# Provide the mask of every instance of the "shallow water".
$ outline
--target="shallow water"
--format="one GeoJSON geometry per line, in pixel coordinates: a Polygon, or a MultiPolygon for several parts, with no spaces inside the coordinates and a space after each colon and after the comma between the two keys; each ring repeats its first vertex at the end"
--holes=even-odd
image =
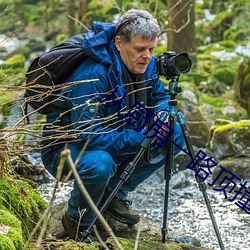
{"type": "MultiPolygon", "coordinates": [[[[168,212],[168,227],[171,233],[178,236],[189,236],[194,237],[200,240],[202,246],[216,250],[220,250],[217,238],[214,232],[211,220],[202,195],[190,170],[185,170],[174,174],[171,180],[170,185],[168,212]],[[181,187],[175,189],[176,184],[181,187]]],[[[250,237],[248,234],[250,231],[250,215],[245,212],[233,203],[225,199],[223,193],[208,189],[207,192],[220,233],[226,250],[250,250],[250,237]]],[[[160,228],[162,227],[162,221],[164,210],[165,181],[156,174],[138,187],[136,191],[131,193],[129,197],[133,202],[133,208],[139,211],[141,216],[149,219],[160,228]]],[[[58,191],[55,202],[58,203],[68,199],[72,188],[72,181],[60,187],[58,191]]],[[[45,200],[49,201],[53,187],[53,181],[52,183],[43,184],[39,188],[41,194],[45,200]]]]}

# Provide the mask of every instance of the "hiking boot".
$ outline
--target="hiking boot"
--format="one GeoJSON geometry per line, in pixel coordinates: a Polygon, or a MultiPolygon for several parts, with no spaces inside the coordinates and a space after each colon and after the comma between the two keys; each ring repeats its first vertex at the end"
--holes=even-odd
{"type": "Polygon", "coordinates": [[[132,201],[126,200],[122,200],[115,197],[113,199],[107,207],[105,211],[117,220],[121,222],[126,224],[131,225],[137,224],[140,220],[140,217],[138,213],[130,208],[131,204],[132,206],[132,201]]]}
{"type": "Polygon", "coordinates": [[[62,218],[62,224],[66,233],[65,237],[66,236],[67,236],[71,239],[76,240],[74,241],[81,242],[90,243],[98,240],[96,237],[91,234],[88,237],[84,238],[83,235],[84,230],[85,232],[86,227],[81,226],[70,218],[68,216],[66,212],[62,218]]]}

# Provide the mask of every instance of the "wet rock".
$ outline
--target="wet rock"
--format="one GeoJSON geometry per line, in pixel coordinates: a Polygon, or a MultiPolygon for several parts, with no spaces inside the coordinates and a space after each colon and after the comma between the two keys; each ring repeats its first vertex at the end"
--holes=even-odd
{"type": "Polygon", "coordinates": [[[199,147],[205,147],[208,142],[209,136],[209,130],[210,126],[209,122],[205,119],[203,115],[197,106],[187,101],[181,101],[180,104],[180,110],[183,114],[185,118],[185,121],[192,145],[199,147]]]}
{"type": "MultiPolygon", "coordinates": [[[[230,157],[218,162],[218,163],[213,172],[213,179],[214,179],[218,176],[221,171],[220,165],[221,166],[238,177],[239,178],[244,180],[249,179],[250,179],[250,158],[243,157],[239,158],[235,158],[230,157]]],[[[217,181],[218,184],[222,181],[225,176],[232,177],[226,172],[225,172],[221,174],[217,181]]]]}
{"type": "Polygon", "coordinates": [[[174,175],[173,176],[171,179],[170,185],[172,189],[176,189],[188,187],[191,183],[191,174],[193,172],[187,169],[186,170],[180,171],[178,174],[174,175]]]}

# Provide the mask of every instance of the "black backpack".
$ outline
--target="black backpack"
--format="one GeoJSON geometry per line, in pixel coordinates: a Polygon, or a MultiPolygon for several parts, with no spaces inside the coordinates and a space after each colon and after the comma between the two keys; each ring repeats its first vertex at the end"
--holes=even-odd
{"type": "Polygon", "coordinates": [[[36,58],[31,64],[27,71],[26,76],[26,87],[24,95],[25,105],[25,112],[27,115],[28,105],[30,105],[33,109],[42,114],[47,114],[50,109],[54,99],[58,96],[59,97],[58,93],[62,88],[65,84],[66,80],[70,75],[86,58],[82,44],[84,39],[84,34],[79,34],[70,38],[61,44],[53,48],[41,56],[36,58]]]}

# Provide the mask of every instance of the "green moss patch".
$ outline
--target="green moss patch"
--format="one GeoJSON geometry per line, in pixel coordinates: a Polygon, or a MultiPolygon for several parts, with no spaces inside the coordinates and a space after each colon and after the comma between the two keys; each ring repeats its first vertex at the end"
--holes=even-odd
{"type": "Polygon", "coordinates": [[[22,234],[21,224],[17,217],[12,214],[6,210],[2,209],[0,209],[0,249],[8,250],[17,249],[21,249],[23,245],[24,241],[22,234]]]}
{"type": "Polygon", "coordinates": [[[46,203],[40,196],[34,187],[31,186],[27,181],[21,180],[16,180],[8,176],[3,175],[0,181],[0,208],[4,208],[11,212],[21,223],[24,238],[27,238],[29,234],[33,229],[36,223],[40,219],[41,211],[46,208],[46,203]]]}

